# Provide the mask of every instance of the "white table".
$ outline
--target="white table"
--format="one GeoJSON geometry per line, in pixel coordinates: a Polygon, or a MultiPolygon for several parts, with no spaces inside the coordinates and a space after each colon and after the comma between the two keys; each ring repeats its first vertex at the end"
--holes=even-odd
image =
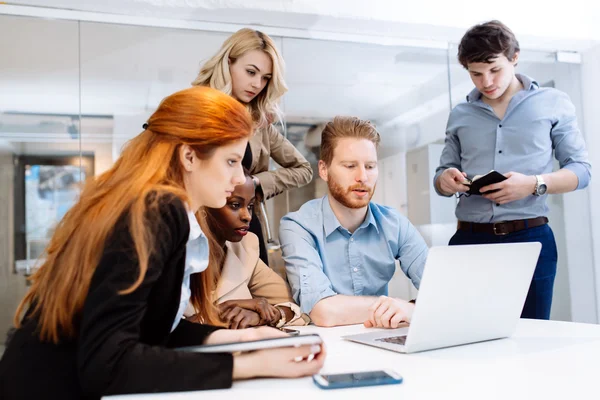
{"type": "Polygon", "coordinates": [[[367,331],[362,325],[330,328],[321,328],[314,326],[300,327],[302,333],[319,333],[326,343],[328,354],[322,373],[337,373],[392,368],[404,377],[403,384],[372,387],[331,390],[323,390],[316,387],[310,378],[290,380],[280,379],[263,379],[234,382],[233,389],[146,395],[113,396],[110,400],[151,400],[213,399],[234,398],[238,400],[287,399],[302,398],[306,400],[360,398],[365,400],[456,399],[526,399],[537,400],[582,398],[580,399],[600,399],[600,325],[547,321],[521,320],[515,333],[511,338],[406,355],[341,340],[339,336],[367,331]]]}

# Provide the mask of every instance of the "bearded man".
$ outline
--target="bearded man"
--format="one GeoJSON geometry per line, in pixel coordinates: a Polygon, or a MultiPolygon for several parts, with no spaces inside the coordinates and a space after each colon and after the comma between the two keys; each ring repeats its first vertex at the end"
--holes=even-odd
{"type": "Polygon", "coordinates": [[[380,142],[380,135],[371,123],[354,117],[337,117],[325,126],[322,135],[319,169],[319,176],[327,182],[328,194],[321,198],[309,201],[298,210],[283,217],[280,226],[280,238],[287,275],[294,299],[315,324],[321,326],[333,326],[363,323],[368,327],[397,328],[401,322],[410,322],[415,302],[388,297],[388,284],[394,274],[398,259],[402,270],[418,290],[428,251],[426,243],[412,224],[395,209],[371,202],[378,177],[377,149],[380,142]]]}

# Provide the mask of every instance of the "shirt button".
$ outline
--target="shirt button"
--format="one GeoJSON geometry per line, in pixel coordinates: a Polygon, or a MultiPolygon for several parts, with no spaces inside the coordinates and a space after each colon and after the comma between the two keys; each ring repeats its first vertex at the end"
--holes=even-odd
{"type": "Polygon", "coordinates": [[[499,150],[499,154],[502,154],[502,150],[499,150]]]}
{"type": "Polygon", "coordinates": [[[499,124],[499,128],[502,128],[502,124],[499,124]]]}
{"type": "Polygon", "coordinates": [[[496,206],[500,206],[500,204],[498,203],[496,203],[496,206]]]}
{"type": "Polygon", "coordinates": [[[353,242],[355,240],[352,238],[350,238],[350,241],[353,242]]]}
{"type": "Polygon", "coordinates": [[[358,268],[354,268],[353,270],[354,272],[358,272],[358,268]]]}

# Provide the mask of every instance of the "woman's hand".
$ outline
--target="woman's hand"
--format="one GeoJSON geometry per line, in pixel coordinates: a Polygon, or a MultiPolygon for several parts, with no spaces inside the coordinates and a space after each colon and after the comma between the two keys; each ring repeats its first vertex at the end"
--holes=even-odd
{"type": "Polygon", "coordinates": [[[234,356],[233,379],[235,380],[259,377],[273,377],[294,378],[314,375],[320,371],[324,363],[326,356],[325,346],[321,345],[309,345],[298,347],[292,347],[263,350],[238,355],[234,356]]]}
{"type": "Polygon", "coordinates": [[[261,327],[251,328],[236,331],[241,333],[240,337],[240,341],[251,341],[265,339],[278,338],[285,337],[289,337],[290,335],[278,329],[270,327],[262,326],[261,327]]]}
{"type": "Polygon", "coordinates": [[[232,308],[229,308],[227,312],[221,317],[224,322],[228,323],[230,329],[242,329],[246,328],[260,325],[261,321],[259,314],[253,311],[236,306],[232,308]]]}
{"type": "Polygon", "coordinates": [[[260,323],[256,325],[275,325],[281,317],[281,314],[275,306],[270,305],[265,298],[252,298],[254,299],[236,300],[230,300],[219,304],[220,315],[222,319],[226,320],[225,317],[233,308],[237,307],[256,312],[260,317],[260,323]]]}

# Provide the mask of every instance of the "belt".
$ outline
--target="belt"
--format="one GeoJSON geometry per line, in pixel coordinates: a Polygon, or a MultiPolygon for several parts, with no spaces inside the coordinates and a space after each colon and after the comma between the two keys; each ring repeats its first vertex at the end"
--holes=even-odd
{"type": "Polygon", "coordinates": [[[508,221],[501,221],[494,223],[475,223],[462,221],[458,221],[457,229],[459,230],[470,231],[476,233],[485,233],[497,235],[506,235],[515,232],[544,225],[548,223],[548,217],[536,217],[536,218],[508,221]]]}

